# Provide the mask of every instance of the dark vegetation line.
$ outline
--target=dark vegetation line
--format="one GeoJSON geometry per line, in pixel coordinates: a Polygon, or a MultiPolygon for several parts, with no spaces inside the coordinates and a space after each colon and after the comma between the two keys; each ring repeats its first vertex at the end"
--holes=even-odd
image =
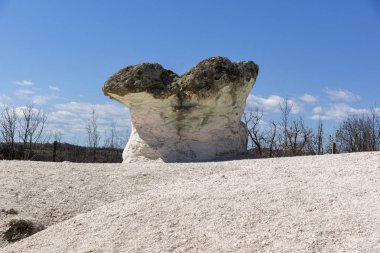
{"type": "Polygon", "coordinates": [[[28,153],[28,157],[26,160],[25,157],[22,143],[15,143],[13,152],[6,143],[0,143],[0,159],[15,160],[49,161],[61,162],[66,161],[81,163],[122,163],[122,155],[123,149],[104,147],[97,147],[95,150],[95,160],[94,157],[94,149],[89,147],[80,146],[66,143],[58,143],[57,141],[55,145],[54,143],[35,143],[32,151],[28,153]],[[56,145],[56,149],[53,148],[56,145]]]}
{"type": "Polygon", "coordinates": [[[95,109],[92,109],[91,116],[85,128],[88,142],[86,147],[61,142],[62,134],[60,133],[49,134],[46,129],[48,117],[47,114],[31,105],[17,109],[10,107],[0,108],[0,159],[15,160],[52,161],[60,162],[64,161],[88,163],[89,162],[110,163],[114,162],[119,164],[122,160],[122,147],[125,143],[121,142],[116,129],[115,125],[112,125],[110,130],[102,145],[100,145],[101,138],[98,128],[98,119],[95,109]]]}
{"type": "MultiPolygon", "coordinates": [[[[248,143],[247,157],[275,157],[309,155],[318,155],[330,153],[373,151],[380,150],[380,114],[374,107],[365,114],[352,114],[342,121],[334,134],[326,136],[322,120],[320,119],[316,128],[309,128],[301,117],[296,118],[291,115],[292,105],[286,98],[279,106],[281,116],[278,122],[273,121],[269,122],[264,122],[264,112],[257,109],[243,114],[243,120],[247,127],[248,143]]],[[[12,107],[0,108],[0,159],[15,160],[53,161],[58,162],[66,161],[87,163],[92,162],[109,163],[114,162],[119,164],[122,160],[122,152],[125,144],[119,137],[114,124],[106,137],[101,138],[98,128],[98,119],[96,111],[92,109],[90,117],[85,127],[87,140],[87,147],[61,142],[61,133],[50,134],[46,133],[47,114],[31,105],[16,110],[12,107]],[[104,139],[103,144],[100,144],[100,139],[104,139]]]]}

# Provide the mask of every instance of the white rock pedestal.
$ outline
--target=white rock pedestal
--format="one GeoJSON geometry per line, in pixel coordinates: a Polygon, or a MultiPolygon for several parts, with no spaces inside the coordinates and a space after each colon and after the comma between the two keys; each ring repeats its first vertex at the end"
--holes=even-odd
{"type": "Polygon", "coordinates": [[[124,68],[110,77],[103,86],[104,93],[129,107],[132,121],[132,130],[130,138],[123,153],[123,161],[128,162],[150,160],[161,160],[165,162],[193,162],[218,160],[235,157],[246,151],[247,137],[247,131],[245,126],[240,120],[244,109],[247,97],[256,79],[258,72],[258,67],[253,61],[246,61],[234,63],[224,57],[212,57],[201,62],[181,76],[163,68],[160,64],[145,63],[124,68]]]}

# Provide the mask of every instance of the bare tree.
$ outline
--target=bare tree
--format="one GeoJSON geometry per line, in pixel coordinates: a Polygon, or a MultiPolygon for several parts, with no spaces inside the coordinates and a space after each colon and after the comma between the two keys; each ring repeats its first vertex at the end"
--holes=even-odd
{"type": "Polygon", "coordinates": [[[320,118],[318,121],[317,132],[316,136],[317,152],[315,152],[319,155],[324,154],[324,133],[323,122],[320,118]]]}
{"type": "Polygon", "coordinates": [[[292,123],[287,131],[288,143],[289,150],[291,155],[302,155],[302,151],[303,151],[307,143],[311,138],[312,133],[311,129],[307,128],[304,123],[304,122],[301,116],[298,120],[293,120],[292,123]]]}
{"type": "Polygon", "coordinates": [[[274,149],[276,148],[276,143],[277,129],[277,125],[273,120],[271,123],[271,128],[267,133],[265,138],[268,145],[269,157],[273,157],[274,153],[274,149]]]}
{"type": "Polygon", "coordinates": [[[369,114],[355,115],[351,115],[344,120],[340,125],[337,130],[335,136],[337,143],[339,151],[344,152],[349,152],[372,151],[377,150],[380,144],[380,126],[378,116],[374,108],[369,114]]]}
{"type": "Polygon", "coordinates": [[[116,143],[116,147],[120,149],[125,147],[126,143],[128,142],[129,136],[130,133],[126,131],[121,131],[123,132],[118,132],[118,138],[116,143]]]}
{"type": "Polygon", "coordinates": [[[21,111],[21,115],[19,119],[19,135],[21,140],[23,144],[23,150],[22,148],[24,159],[30,159],[32,155],[33,149],[36,143],[40,141],[43,137],[44,129],[45,131],[45,126],[47,119],[47,114],[40,110],[35,108],[32,104],[22,108],[21,111]]]}
{"type": "Polygon", "coordinates": [[[323,121],[320,119],[318,119],[317,128],[316,127],[316,132],[311,132],[306,144],[305,151],[307,153],[310,155],[319,155],[324,154],[325,150],[325,144],[326,146],[325,140],[323,124],[323,121]]]}
{"type": "Polygon", "coordinates": [[[264,114],[263,111],[257,108],[253,112],[245,113],[243,120],[247,127],[248,131],[248,137],[253,148],[255,148],[259,156],[264,156],[273,157],[278,146],[277,139],[278,128],[278,124],[273,121],[268,124],[264,124],[262,119],[264,114]]]}
{"type": "Polygon", "coordinates": [[[309,129],[309,135],[305,145],[303,153],[305,154],[312,155],[320,155],[324,154],[326,146],[324,133],[323,126],[323,121],[320,119],[318,119],[318,123],[315,134],[312,130],[313,129],[309,129]]]}
{"type": "Polygon", "coordinates": [[[9,149],[10,154],[10,159],[14,159],[15,157],[15,142],[17,126],[17,119],[18,119],[15,108],[5,107],[5,108],[1,114],[0,119],[0,129],[1,135],[7,145],[9,149]]]}
{"type": "Polygon", "coordinates": [[[249,113],[250,114],[244,113],[244,120],[248,130],[248,136],[251,142],[255,147],[260,156],[264,155],[263,154],[263,149],[266,141],[264,135],[263,131],[260,129],[260,125],[263,115],[263,111],[259,111],[258,107],[254,111],[249,113]]]}
{"type": "Polygon", "coordinates": [[[61,131],[54,131],[52,135],[53,142],[61,143],[62,137],[63,135],[61,131]]]}
{"type": "Polygon", "coordinates": [[[332,135],[330,134],[327,139],[327,143],[326,141],[324,148],[326,151],[327,152],[331,154],[335,154],[336,150],[334,149],[335,143],[336,145],[335,135],[332,135]]]}
{"type": "Polygon", "coordinates": [[[106,140],[105,141],[104,146],[113,149],[118,147],[117,141],[118,143],[118,134],[116,128],[116,126],[114,122],[112,122],[111,127],[110,131],[109,129],[109,134],[106,140]]]}
{"type": "Polygon", "coordinates": [[[370,111],[371,133],[371,150],[374,151],[379,150],[380,146],[380,112],[377,112],[375,106],[373,106],[370,111]]]}
{"type": "Polygon", "coordinates": [[[287,97],[279,104],[279,106],[281,113],[281,125],[280,123],[283,133],[282,131],[282,136],[279,136],[280,139],[282,139],[282,147],[281,147],[284,152],[285,156],[288,152],[289,146],[288,142],[289,136],[288,137],[289,131],[289,120],[290,114],[292,110],[293,104],[292,105],[287,97]]]}
{"type": "Polygon", "coordinates": [[[98,116],[97,116],[95,108],[93,107],[91,110],[91,115],[87,125],[86,128],[88,140],[88,144],[92,149],[93,161],[97,160],[96,159],[96,149],[98,148],[100,140],[100,135],[98,129],[98,116]]]}

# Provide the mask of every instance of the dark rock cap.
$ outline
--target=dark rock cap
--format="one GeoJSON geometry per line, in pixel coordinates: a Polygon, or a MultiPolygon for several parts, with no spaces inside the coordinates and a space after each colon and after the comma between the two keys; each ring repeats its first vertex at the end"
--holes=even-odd
{"type": "Polygon", "coordinates": [[[164,69],[159,63],[144,63],[125,67],[114,74],[106,81],[103,87],[104,94],[108,96],[113,96],[110,94],[116,94],[120,96],[124,96],[131,93],[147,92],[157,99],[163,99],[175,94],[181,93],[185,95],[195,95],[199,97],[208,97],[227,85],[238,86],[242,85],[247,82],[255,80],[258,74],[259,66],[252,61],[244,61],[233,63],[227,58],[223,57],[212,57],[202,61],[188,71],[180,76],[169,70],[164,69]]]}

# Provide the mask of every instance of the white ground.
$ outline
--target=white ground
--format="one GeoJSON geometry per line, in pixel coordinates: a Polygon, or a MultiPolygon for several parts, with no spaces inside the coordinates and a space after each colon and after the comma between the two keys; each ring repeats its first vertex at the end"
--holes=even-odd
{"type": "Polygon", "coordinates": [[[17,217],[29,218],[44,224],[48,228],[30,237],[9,245],[4,240],[0,239],[0,252],[196,252],[380,252],[380,152],[288,158],[245,160],[209,163],[167,164],[158,163],[122,164],[88,164],[0,161],[0,209],[14,208],[19,211],[19,215],[7,215],[0,211],[0,234],[7,229],[6,223],[11,219],[17,217]]]}

